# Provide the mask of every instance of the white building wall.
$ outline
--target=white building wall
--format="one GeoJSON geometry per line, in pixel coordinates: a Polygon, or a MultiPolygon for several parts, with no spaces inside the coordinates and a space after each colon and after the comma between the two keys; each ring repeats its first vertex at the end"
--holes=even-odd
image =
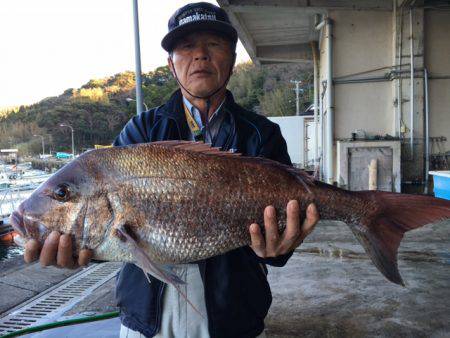
{"type": "MultiPolygon", "coordinates": [[[[438,76],[443,75],[450,76],[450,11],[434,10],[425,11],[425,36],[424,40],[425,50],[425,64],[431,76],[438,76]]],[[[446,136],[447,140],[445,147],[446,152],[450,150],[450,79],[432,79],[429,81],[430,115],[430,137],[446,136]]]]}
{"type": "MultiPolygon", "coordinates": [[[[384,67],[392,66],[393,60],[392,31],[393,27],[392,12],[368,11],[330,11],[329,16],[333,21],[333,78],[337,78],[384,67]]],[[[391,82],[387,82],[348,84],[336,84],[334,88],[335,92],[334,99],[335,114],[334,127],[334,139],[350,138],[353,131],[362,129],[370,135],[382,135],[389,134],[394,135],[393,114],[393,91],[391,82]]],[[[319,47],[320,51],[320,83],[326,80],[327,58],[326,35],[324,31],[319,47]]],[[[334,146],[334,171],[336,176],[337,171],[336,152],[334,146]]],[[[322,103],[324,110],[326,107],[326,94],[322,103]]],[[[322,96],[324,87],[320,84],[320,91],[322,96]]]]}
{"type": "MultiPolygon", "coordinates": [[[[396,62],[395,51],[396,28],[395,13],[387,11],[330,11],[329,16],[333,21],[333,77],[335,81],[334,89],[335,93],[334,100],[335,115],[334,126],[335,140],[350,138],[353,131],[364,130],[369,136],[389,134],[396,137],[399,131],[396,102],[397,81],[391,81],[360,83],[338,83],[351,74],[353,79],[360,77],[378,77],[387,73],[396,62]],[[379,71],[357,75],[377,68],[379,71]]],[[[409,153],[410,113],[409,48],[409,11],[404,12],[403,27],[403,68],[404,74],[402,94],[402,117],[404,142],[402,160],[403,174],[406,180],[421,177],[423,169],[424,115],[424,105],[422,71],[423,59],[431,77],[429,84],[430,106],[430,137],[444,136],[448,139],[444,146],[445,151],[450,151],[450,74],[450,10],[414,10],[414,42],[416,74],[415,78],[414,143],[414,157],[412,161],[409,153]]],[[[326,79],[327,59],[326,32],[322,32],[320,47],[320,84],[321,97],[325,89],[323,84],[326,79]]],[[[322,106],[326,108],[326,95],[323,95],[322,106]]],[[[335,161],[335,173],[337,167],[336,156],[335,161]]]]}
{"type": "MultiPolygon", "coordinates": [[[[380,68],[392,65],[393,58],[392,49],[392,13],[375,11],[337,11],[329,13],[334,22],[334,29],[333,33],[334,41],[334,77],[338,78],[347,75],[380,68]]],[[[349,138],[355,129],[361,129],[373,135],[380,134],[393,134],[393,105],[392,82],[378,82],[376,83],[341,84],[335,85],[335,138],[349,138]]],[[[360,76],[372,76],[370,74],[360,76]]]]}

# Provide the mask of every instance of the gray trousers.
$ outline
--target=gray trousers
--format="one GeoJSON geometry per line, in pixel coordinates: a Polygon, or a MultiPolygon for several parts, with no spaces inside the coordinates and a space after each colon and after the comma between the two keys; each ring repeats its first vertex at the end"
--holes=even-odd
{"type": "MultiPolygon", "coordinates": [[[[209,338],[208,325],[203,285],[197,264],[184,264],[176,267],[176,272],[186,284],[179,286],[180,289],[200,313],[199,314],[190,306],[182,295],[171,285],[167,285],[164,292],[163,301],[163,309],[160,332],[153,337],[158,338],[209,338]]],[[[145,338],[145,336],[136,331],[130,329],[121,324],[120,338],[145,338]]],[[[266,338],[264,332],[256,338],[266,338]]]]}

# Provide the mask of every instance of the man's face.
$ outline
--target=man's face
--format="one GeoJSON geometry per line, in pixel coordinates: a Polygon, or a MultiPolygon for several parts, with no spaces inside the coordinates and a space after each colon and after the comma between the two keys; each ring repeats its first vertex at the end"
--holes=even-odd
{"type": "Polygon", "coordinates": [[[210,32],[197,32],[188,35],[177,42],[173,50],[172,56],[173,66],[169,60],[169,66],[174,74],[173,67],[174,67],[179,81],[192,94],[198,96],[207,96],[223,85],[227,78],[234,61],[234,52],[231,47],[231,43],[227,39],[210,32]]]}

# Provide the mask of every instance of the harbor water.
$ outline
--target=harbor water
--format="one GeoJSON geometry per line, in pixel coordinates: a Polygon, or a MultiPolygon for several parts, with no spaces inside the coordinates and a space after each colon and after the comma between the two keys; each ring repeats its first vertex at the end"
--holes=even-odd
{"type": "Polygon", "coordinates": [[[20,247],[16,245],[12,242],[0,242],[0,262],[4,260],[9,259],[13,257],[18,256],[23,254],[23,248],[20,247]]]}
{"type": "Polygon", "coordinates": [[[0,262],[11,258],[23,254],[23,250],[20,246],[15,245],[11,238],[11,228],[6,224],[9,216],[18,206],[23,200],[30,196],[33,191],[44,181],[49,178],[51,174],[38,170],[32,169],[30,163],[24,163],[16,166],[12,165],[0,164],[0,262]]]}

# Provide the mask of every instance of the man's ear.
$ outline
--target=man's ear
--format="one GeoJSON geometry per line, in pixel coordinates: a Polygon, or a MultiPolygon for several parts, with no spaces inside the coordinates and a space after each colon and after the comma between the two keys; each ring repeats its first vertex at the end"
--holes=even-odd
{"type": "Polygon", "coordinates": [[[173,62],[172,57],[170,54],[167,60],[169,68],[173,76],[175,77],[174,65],[173,62]]]}
{"type": "Polygon", "coordinates": [[[237,55],[235,51],[233,54],[232,65],[231,63],[230,73],[230,77],[233,73],[234,68],[236,61],[236,59],[237,55]]]}

